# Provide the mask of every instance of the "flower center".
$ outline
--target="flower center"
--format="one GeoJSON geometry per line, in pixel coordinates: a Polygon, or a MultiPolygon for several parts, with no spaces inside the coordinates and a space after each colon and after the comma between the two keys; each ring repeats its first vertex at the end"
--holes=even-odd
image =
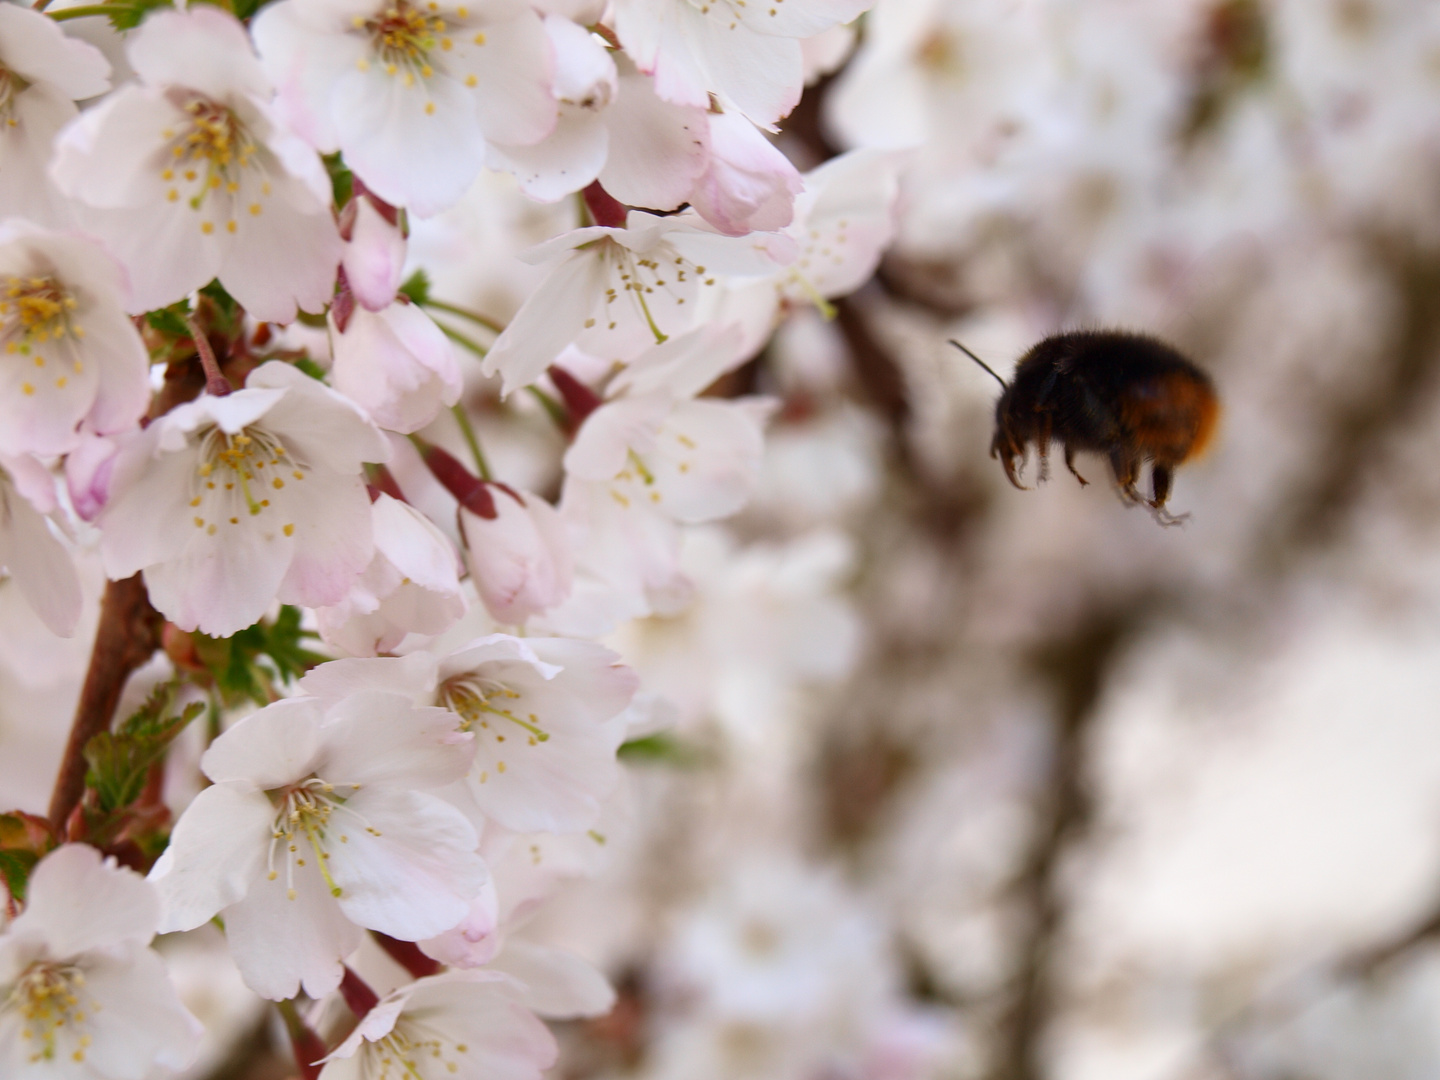
{"type": "MultiPolygon", "coordinates": [[[[606,236],[601,241],[608,276],[613,280],[618,278],[618,287],[606,287],[605,302],[607,307],[617,301],[622,294],[630,293],[658,344],[669,339],[657,323],[651,308],[652,303],[663,301],[676,308],[682,307],[693,294],[696,285],[714,286],[715,278],[706,276],[706,267],[696,265],[667,245],[659,245],[651,256],[642,257],[606,236]]],[[[606,329],[615,329],[617,322],[612,317],[606,329]]],[[[593,326],[595,319],[586,321],[586,328],[593,326]]]]}
{"type": "MultiPolygon", "coordinates": [[[[309,464],[295,459],[277,437],[261,428],[247,427],[237,434],[232,435],[212,426],[201,436],[200,461],[192,486],[191,507],[197,510],[193,524],[213,536],[222,524],[238,526],[243,519],[262,515],[271,508],[271,495],[279,496],[289,483],[304,481],[309,464]]],[[[280,530],[288,537],[294,534],[294,523],[283,523],[280,530]]],[[[272,514],[265,524],[274,524],[272,514]]]]}
{"type": "Polygon", "coordinates": [[[406,1018],[380,1039],[368,1045],[366,1049],[372,1069],[365,1074],[376,1080],[412,1080],[435,1075],[437,1066],[450,1074],[458,1073],[461,1063],[457,1056],[468,1052],[468,1044],[450,1042],[438,1030],[406,1018]]]}
{"type": "Polygon", "coordinates": [[[313,777],[268,794],[277,807],[267,859],[268,880],[275,881],[281,873],[276,864],[277,854],[284,860],[288,899],[295,900],[294,873],[307,865],[306,849],[310,852],[333,897],[341,897],[342,890],[331,877],[328,867],[330,856],[328,846],[334,843],[346,844],[350,841],[345,820],[375,837],[382,835],[363,816],[345,806],[346,800],[361,788],[358,783],[332,783],[313,777]],[[346,795],[336,794],[338,788],[346,789],[346,795]]]}
{"type": "MultiPolygon", "coordinates": [[[[29,967],[16,983],[3,1007],[17,1009],[22,1020],[21,1037],[26,1045],[28,1061],[32,1063],[55,1060],[61,1041],[74,1045],[68,1056],[75,1062],[83,1062],[92,1038],[82,1030],[88,1016],[81,1006],[80,993],[85,984],[84,974],[75,966],[38,962],[29,967]]],[[[89,1008],[97,1012],[100,1004],[92,1001],[89,1008]]]]}
{"type": "MultiPolygon", "coordinates": [[[[448,39],[441,37],[447,29],[445,19],[428,14],[405,0],[398,0],[368,19],[356,15],[355,26],[370,36],[374,54],[389,75],[403,74],[405,85],[413,85],[415,74],[427,79],[434,74],[430,61],[430,53],[437,48],[448,49],[452,46],[448,39]]],[[[432,13],[438,5],[429,4],[432,13]]]]}
{"type": "MultiPolygon", "coordinates": [[[[515,735],[511,723],[523,730],[528,746],[535,746],[549,741],[550,737],[534,711],[517,716],[516,708],[522,708],[523,695],[496,680],[472,672],[450,678],[440,686],[437,695],[437,704],[449,708],[461,718],[458,730],[465,732],[473,731],[479,740],[493,738],[497,752],[496,771],[503,774],[508,769],[505,761],[497,758],[509,738],[515,735]]],[[[478,783],[488,783],[489,772],[484,766],[490,759],[489,753],[477,753],[473,768],[478,769],[478,783]]],[[[477,743],[477,748],[484,749],[483,743],[477,743]]]]}
{"type": "MultiPolygon", "coordinates": [[[[77,300],[59,281],[49,276],[28,277],[8,275],[0,278],[0,340],[4,341],[4,353],[31,358],[36,369],[43,369],[47,362],[38,347],[48,342],[54,342],[62,350],[67,337],[78,340],[84,337],[84,329],[73,321],[77,300]]],[[[35,385],[27,380],[20,385],[26,396],[35,393],[35,385]]],[[[57,388],[64,389],[68,383],[68,375],[60,375],[54,380],[57,388]]],[[[72,357],[73,371],[78,374],[83,370],[83,362],[72,357]]]]}
{"type": "MultiPolygon", "coordinates": [[[[188,186],[187,204],[194,210],[201,210],[213,193],[222,204],[220,216],[228,218],[225,227],[229,233],[237,232],[236,204],[248,202],[248,213],[254,217],[263,213],[260,198],[270,196],[271,188],[259,156],[260,147],[247,128],[230,108],[208,99],[189,94],[174,100],[188,119],[181,130],[167,129],[162,134],[171,150],[160,176],[167,185],[166,200],[177,203],[182,197],[180,188],[188,186]]],[[[201,221],[201,231],[207,235],[214,233],[214,222],[208,219],[201,221]]]]}

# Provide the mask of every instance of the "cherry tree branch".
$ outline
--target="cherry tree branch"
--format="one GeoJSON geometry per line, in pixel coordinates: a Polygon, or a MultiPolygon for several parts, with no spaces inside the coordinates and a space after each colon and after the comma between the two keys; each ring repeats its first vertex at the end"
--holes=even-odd
{"type": "Polygon", "coordinates": [[[100,618],[90,661],[49,808],[50,820],[57,833],[63,834],[68,819],[83,796],[87,764],[83,752],[90,739],[109,728],[128,677],[151,658],[160,646],[163,619],[151,606],[142,576],[108,582],[101,604],[100,618]]]}

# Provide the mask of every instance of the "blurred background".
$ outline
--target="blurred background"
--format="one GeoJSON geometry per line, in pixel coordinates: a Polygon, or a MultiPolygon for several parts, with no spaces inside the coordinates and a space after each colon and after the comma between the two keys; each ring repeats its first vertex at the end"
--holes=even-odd
{"type": "Polygon", "coordinates": [[[1440,4],[1421,0],[879,0],[846,63],[809,90],[780,144],[804,168],[853,146],[910,146],[894,244],[872,281],[830,320],[796,310],[745,382],[786,402],[771,432],[765,492],[744,518],[692,545],[700,601],[683,619],[639,624],[620,647],[683,714],[673,737],[689,757],[636,763],[625,831],[601,876],[542,913],[534,929],[599,960],[623,988],[616,1014],[566,1032],[565,1077],[988,1078],[995,1080],[1401,1080],[1440,1076],[1440,349],[1440,4]],[[1003,374],[1041,336],[1078,326],[1143,329],[1173,342],[1214,376],[1225,412],[1209,456],[1180,470],[1171,508],[1192,517],[1173,530],[1120,503],[1099,458],[1081,458],[1084,490],[1062,469],[1037,491],[1014,491],[988,453],[997,386],[944,340],[956,336],[1003,374]]]}

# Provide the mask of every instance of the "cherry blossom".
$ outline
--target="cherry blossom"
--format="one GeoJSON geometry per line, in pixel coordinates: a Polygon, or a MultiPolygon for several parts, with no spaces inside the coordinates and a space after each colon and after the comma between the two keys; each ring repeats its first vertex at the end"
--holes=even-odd
{"type": "Polygon", "coordinates": [[[805,74],[800,41],[855,18],[870,7],[874,0],[783,0],[748,5],[728,0],[616,0],[614,19],[620,42],[642,71],[654,74],[658,95],[674,103],[705,107],[713,93],[758,124],[769,125],[789,113],[799,100],[805,74]]]}
{"type": "Polygon", "coordinates": [[[297,132],[325,154],[338,149],[368,188],[390,203],[428,217],[457,202],[483,165],[488,141],[523,146],[539,142],[556,126],[557,108],[552,92],[552,57],[541,19],[523,0],[468,0],[464,3],[419,3],[403,0],[284,0],[263,10],[252,29],[266,68],[279,86],[281,108],[297,132]]]}
{"type": "Polygon", "coordinates": [[[322,639],[359,657],[393,650],[411,633],[434,636],[449,628],[464,614],[467,605],[458,577],[458,558],[452,543],[432,522],[407,504],[381,492],[372,506],[376,556],[340,603],[315,609],[322,639]]]}
{"type": "Polygon", "coordinates": [[[312,698],[284,699],[246,718],[211,744],[200,764],[213,783],[195,798],[177,824],[168,848],[150,874],[165,901],[164,930],[189,929],[222,912],[233,953],[247,984],[263,996],[279,999],[293,996],[301,986],[316,998],[339,985],[342,959],[357,947],[362,926],[406,941],[433,936],[462,920],[487,878],[474,829],[460,812],[430,792],[465,775],[473,752],[473,736],[456,731],[453,714],[443,709],[416,707],[403,695],[365,689],[325,704],[312,698]]]}
{"type": "Polygon", "coordinates": [[[522,626],[532,617],[561,603],[569,595],[573,577],[573,558],[558,513],[548,502],[532,494],[494,487],[492,501],[494,516],[482,516],[463,507],[457,512],[465,546],[465,558],[477,591],[490,614],[502,625],[522,626]]]}
{"type": "Polygon", "coordinates": [[[150,394],[147,351],[123,309],[124,272],[98,243],[75,235],[52,233],[15,218],[0,224],[0,333],[6,361],[0,367],[0,453],[53,455],[73,450],[81,440],[80,426],[101,436],[135,426],[146,408],[150,394]]]}
{"type": "Polygon", "coordinates": [[[360,406],[381,428],[411,434],[432,421],[442,408],[456,404],[463,389],[459,363],[448,337],[422,309],[400,298],[388,306],[372,312],[362,305],[352,310],[342,327],[333,307],[329,316],[333,365],[330,375],[335,389],[360,406]]]}
{"type": "Polygon", "coordinates": [[[371,311],[379,311],[391,305],[401,284],[407,246],[396,209],[366,193],[353,197],[341,219],[341,235],[346,242],[342,262],[348,286],[363,307],[371,311]]]}
{"type": "Polygon", "coordinates": [[[652,78],[639,72],[624,54],[607,50],[594,35],[567,19],[552,15],[545,19],[546,30],[556,54],[556,88],[560,116],[554,132],[534,146],[491,145],[488,164],[513,173],[528,196],[551,202],[598,180],[621,203],[668,211],[681,205],[708,164],[708,129],[705,110],[664,101],[655,94],[652,78]]]}
{"type": "Polygon", "coordinates": [[[602,800],[619,778],[615,753],[625,734],[625,710],[638,686],[634,675],[612,651],[587,641],[494,634],[477,640],[441,659],[424,652],[396,658],[338,660],[317,668],[302,679],[300,688],[328,703],[359,687],[383,688],[409,695],[412,701],[449,707],[455,728],[476,736],[475,756],[464,787],[479,814],[515,831],[581,832],[595,824],[602,800]]]}
{"type": "Polygon", "coordinates": [[[270,104],[272,91],[239,21],[206,4],[186,11],[159,11],[128,39],[127,53],[142,83],[120,89],[73,122],[60,136],[51,174],[63,192],[82,204],[82,224],[103,239],[129,270],[133,289],[129,311],[140,312],[170,304],[215,277],[257,319],[289,322],[299,308],[319,312],[330,298],[342,245],[330,211],[331,187],[318,156],[278,123],[270,104]]]}
{"type": "Polygon", "coordinates": [[[457,972],[426,977],[399,989],[383,999],[366,1014],[352,1033],[326,1058],[321,1080],[364,1080],[401,1075],[418,1080],[482,1080],[496,1076],[509,1080],[536,1080],[556,1061],[556,1041],[542,1022],[518,1002],[520,987],[501,973],[457,972]]]}
{"type": "Polygon", "coordinates": [[[75,102],[98,95],[109,89],[110,64],[95,46],[66,36],[54,19],[17,3],[0,6],[0,218],[19,214],[36,223],[59,227],[70,223],[70,212],[45,174],[56,134],[78,113],[75,102]]]}
{"type": "Polygon", "coordinates": [[[371,510],[360,471],[362,463],[384,461],[389,449],[379,431],[347,400],[292,367],[277,360],[254,370],[244,389],[223,397],[207,395],[170,411],[123,445],[114,462],[110,500],[99,520],[107,572],[118,579],[143,569],[152,603],[178,627],[226,636],[258,620],[273,601],[323,606],[340,602],[373,558],[371,510]]]}
{"type": "Polygon", "coordinates": [[[0,1073],[16,1080],[145,1080],[155,1068],[178,1069],[188,1065],[198,1045],[200,1025],[181,1005],[161,959],[149,946],[160,919],[160,904],[153,887],[138,874],[106,860],[94,848],[72,843],[54,850],[37,864],[29,879],[26,908],[0,935],[0,1073]]]}
{"type": "Polygon", "coordinates": [[[15,580],[26,601],[51,631],[67,638],[73,631],[81,613],[81,594],[79,581],[69,552],[51,532],[43,515],[57,510],[54,480],[41,464],[31,457],[16,457],[0,454],[0,568],[15,580]]]}
{"type": "Polygon", "coordinates": [[[527,261],[554,263],[548,276],[525,302],[485,358],[484,371],[502,375],[506,394],[535,380],[566,346],[575,343],[587,351],[610,358],[630,359],[654,343],[688,330],[697,322],[700,292],[717,284],[717,274],[760,276],[769,274],[793,252],[793,243],[771,234],[734,239],[715,232],[690,213],[665,218],[632,210],[624,228],[593,226],[574,230],[527,252],[527,261]]]}
{"type": "Polygon", "coordinates": [[[709,115],[711,157],[709,167],[690,196],[690,202],[704,219],[724,234],[738,236],[754,231],[773,231],[790,225],[794,215],[794,200],[804,185],[798,172],[789,161],[753,124],[738,113],[713,113],[709,115]]]}

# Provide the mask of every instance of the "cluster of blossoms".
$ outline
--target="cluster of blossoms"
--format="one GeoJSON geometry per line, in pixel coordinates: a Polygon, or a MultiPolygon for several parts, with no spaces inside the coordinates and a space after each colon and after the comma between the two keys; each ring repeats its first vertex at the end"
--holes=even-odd
{"type": "MultiPolygon", "coordinates": [[[[696,600],[693,546],[756,495],[774,399],[746,392],[739,373],[795,311],[821,309],[866,281],[890,238],[901,154],[864,149],[801,172],[771,137],[811,77],[837,61],[867,0],[557,3],[516,0],[279,0],[236,12],[112,1],[114,25],[68,35],[72,12],[0,7],[0,569],[50,635],[89,634],[99,576],[108,579],[90,671],[47,820],[18,810],[0,818],[6,905],[0,919],[0,1070],[6,1077],[147,1077],[187,1066],[201,1037],[149,942],[217,920],[244,985],[283,1010],[305,1076],[535,1076],[555,1062],[556,1042],[541,1019],[601,1015],[615,995],[586,962],[517,933],[561,883],[591,861],[622,780],[619,748],[657,732],[678,710],[615,651],[638,619],[681,616],[696,600]],[[410,245],[411,229],[433,238],[455,214],[489,212],[498,176],[510,201],[554,213],[552,234],[516,259],[504,247],[429,264],[410,245]],[[434,285],[476,268],[520,286],[490,313],[431,297],[434,285]],[[408,975],[376,990],[355,970],[377,943],[408,975]],[[336,999],[355,1013],[349,1027],[325,1028],[336,999]],[[521,428],[543,449],[520,454],[513,442],[521,428]]],[[[809,662],[817,678],[837,675],[854,651],[845,619],[832,661],[809,662]]]]}

